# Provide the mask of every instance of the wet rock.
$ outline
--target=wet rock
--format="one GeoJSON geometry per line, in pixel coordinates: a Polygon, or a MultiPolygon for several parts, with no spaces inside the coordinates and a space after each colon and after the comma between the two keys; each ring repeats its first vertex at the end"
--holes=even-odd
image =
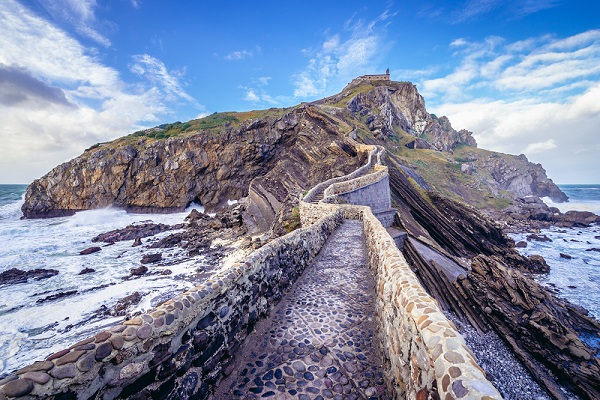
{"type": "Polygon", "coordinates": [[[159,224],[148,222],[149,223],[137,224],[133,224],[121,229],[116,229],[99,235],[93,238],[91,242],[100,242],[111,243],[135,239],[141,242],[141,238],[155,235],[169,230],[176,229],[176,227],[164,224],[159,224]]]}
{"type": "Polygon", "coordinates": [[[81,253],[78,254],[83,255],[88,255],[93,253],[98,252],[102,250],[102,248],[97,246],[93,246],[79,252],[81,253]]]}
{"type": "Polygon", "coordinates": [[[528,239],[526,240],[533,241],[531,240],[542,242],[552,242],[552,239],[549,238],[545,235],[531,234],[526,237],[528,239]]]}
{"type": "Polygon", "coordinates": [[[588,248],[590,249],[586,249],[585,251],[589,251],[600,252],[600,248],[588,248]]]}
{"type": "Polygon", "coordinates": [[[146,266],[142,266],[138,267],[135,267],[130,269],[130,272],[132,276],[139,276],[143,275],[147,273],[148,269],[146,266]]]}
{"type": "Polygon", "coordinates": [[[42,299],[40,299],[36,300],[36,303],[42,303],[55,300],[61,299],[67,297],[72,296],[78,293],[78,291],[76,290],[71,290],[73,291],[61,292],[60,292],[56,294],[50,295],[42,299]]]}
{"type": "Polygon", "coordinates": [[[147,254],[142,257],[141,262],[143,264],[155,263],[161,261],[162,259],[162,254],[160,253],[155,253],[151,254],[147,254]]]}
{"type": "Polygon", "coordinates": [[[546,273],[550,272],[550,268],[543,257],[539,255],[532,255],[528,257],[529,262],[528,269],[530,272],[537,273],[546,273]]]}
{"type": "Polygon", "coordinates": [[[141,246],[142,244],[141,238],[142,237],[138,236],[134,239],[133,245],[132,243],[132,247],[134,247],[141,246]]]}
{"type": "Polygon", "coordinates": [[[136,305],[141,301],[142,297],[140,293],[136,291],[132,294],[125,297],[119,300],[116,305],[109,309],[105,309],[97,310],[97,312],[103,315],[120,316],[125,316],[128,309],[136,305]]]}
{"type": "Polygon", "coordinates": [[[516,249],[517,248],[526,248],[527,246],[527,242],[525,241],[520,241],[515,244],[516,249]]]}
{"type": "Polygon", "coordinates": [[[559,216],[557,226],[566,227],[588,227],[595,222],[598,222],[600,217],[593,213],[588,211],[577,211],[571,210],[559,216]]]}
{"type": "Polygon", "coordinates": [[[39,280],[48,278],[58,274],[59,271],[52,269],[37,269],[26,271],[20,270],[16,268],[11,268],[11,269],[4,271],[0,273],[0,285],[5,284],[11,284],[26,283],[30,279],[39,280]]]}
{"type": "Polygon", "coordinates": [[[567,254],[563,253],[559,253],[560,258],[567,259],[572,259],[573,257],[567,254]]]}
{"type": "Polygon", "coordinates": [[[91,273],[95,272],[95,269],[87,267],[86,267],[78,273],[78,275],[82,275],[91,273]]]}
{"type": "Polygon", "coordinates": [[[177,234],[172,234],[158,241],[158,242],[151,245],[150,248],[171,248],[176,246],[181,243],[181,242],[183,238],[181,233],[175,233],[177,234]]]}

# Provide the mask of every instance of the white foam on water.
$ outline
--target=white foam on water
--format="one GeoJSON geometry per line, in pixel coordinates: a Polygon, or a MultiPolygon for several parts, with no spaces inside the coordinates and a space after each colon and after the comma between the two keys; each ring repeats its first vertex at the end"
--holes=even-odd
{"type": "Polygon", "coordinates": [[[169,231],[143,240],[144,246],[132,247],[132,241],[118,242],[112,245],[90,242],[94,236],[114,229],[149,221],[173,225],[182,222],[193,208],[204,213],[204,207],[195,204],[184,212],[172,214],[129,214],[122,210],[110,208],[79,212],[72,216],[48,219],[20,220],[22,201],[0,206],[0,272],[13,268],[28,270],[39,268],[59,270],[59,274],[46,279],[24,283],[0,286],[0,376],[44,357],[95,333],[119,321],[122,317],[98,317],[96,310],[114,306],[118,300],[137,291],[143,295],[142,300],[132,311],[145,311],[199,283],[191,278],[202,265],[204,257],[200,256],[190,259],[181,249],[149,249],[145,246],[149,240],[157,240],[175,232],[169,231]],[[130,268],[139,267],[143,254],[161,252],[167,266],[149,265],[149,273],[171,270],[171,275],[149,274],[130,280],[122,280],[130,274],[130,268]],[[78,252],[92,246],[101,246],[102,251],[81,257],[78,252]],[[76,290],[77,294],[54,300],[43,300],[50,296],[76,290]],[[93,268],[96,272],[78,275],[84,268],[93,268]]]}
{"type": "Polygon", "coordinates": [[[573,210],[578,211],[588,211],[600,215],[600,201],[596,201],[592,200],[586,201],[581,200],[558,203],[553,202],[549,197],[541,198],[547,206],[551,207],[555,207],[559,209],[562,213],[573,210]]]}
{"type": "MultiPolygon", "coordinates": [[[[588,228],[562,228],[554,227],[547,229],[541,230],[540,234],[544,234],[553,241],[549,242],[527,241],[527,248],[517,248],[522,255],[542,255],[550,267],[550,273],[537,276],[536,280],[546,286],[558,291],[558,296],[566,299],[589,310],[595,318],[600,319],[600,252],[590,249],[600,249],[600,239],[595,238],[600,235],[600,226],[594,225],[588,228]],[[571,256],[572,260],[561,257],[561,253],[571,256]]],[[[526,241],[527,233],[509,235],[516,241],[526,241]]]]}

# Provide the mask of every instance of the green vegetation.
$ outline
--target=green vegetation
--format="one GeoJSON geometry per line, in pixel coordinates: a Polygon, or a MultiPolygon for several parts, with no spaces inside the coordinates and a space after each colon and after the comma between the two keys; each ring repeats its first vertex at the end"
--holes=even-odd
{"type": "Polygon", "coordinates": [[[352,98],[359,94],[368,92],[374,89],[374,85],[369,83],[365,83],[354,87],[344,94],[342,98],[338,100],[338,98],[333,98],[325,103],[339,108],[345,108],[352,98]]]}
{"type": "Polygon", "coordinates": [[[291,232],[301,227],[300,215],[298,207],[293,207],[291,217],[285,221],[284,220],[283,226],[287,233],[291,232]]]}
{"type": "MultiPolygon", "coordinates": [[[[149,141],[164,140],[173,137],[177,137],[195,134],[200,132],[217,135],[228,127],[238,127],[243,123],[249,120],[257,118],[266,119],[276,119],[281,117],[287,112],[292,111],[294,107],[289,108],[273,108],[265,110],[255,110],[244,112],[230,112],[214,113],[208,116],[183,123],[179,121],[159,125],[153,128],[138,131],[126,136],[119,138],[112,142],[113,147],[117,147],[129,145],[136,145],[141,140],[147,145],[149,141]]],[[[96,144],[87,150],[96,149],[100,144],[96,144]]]]}

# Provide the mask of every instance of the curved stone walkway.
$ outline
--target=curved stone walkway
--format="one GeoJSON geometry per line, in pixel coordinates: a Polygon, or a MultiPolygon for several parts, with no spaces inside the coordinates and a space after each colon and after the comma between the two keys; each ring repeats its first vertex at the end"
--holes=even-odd
{"type": "Polygon", "coordinates": [[[213,399],[294,399],[307,400],[336,399],[387,399],[392,398],[386,391],[382,375],[382,360],[377,333],[374,281],[368,268],[363,233],[362,222],[346,220],[331,236],[311,266],[307,268],[300,279],[272,312],[272,317],[259,323],[253,333],[247,338],[233,371],[216,389],[213,399]]]}

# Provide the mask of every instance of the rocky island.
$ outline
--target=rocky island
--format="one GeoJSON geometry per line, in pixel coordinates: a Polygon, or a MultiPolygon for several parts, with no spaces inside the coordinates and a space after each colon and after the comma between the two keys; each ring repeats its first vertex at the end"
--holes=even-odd
{"type": "MultiPolygon", "coordinates": [[[[551,226],[589,226],[600,221],[599,217],[590,213],[563,213],[544,204],[539,198],[548,197],[559,203],[568,198],[547,176],[541,165],[530,163],[524,155],[515,156],[479,149],[470,131],[454,129],[448,119],[427,113],[424,100],[413,83],[390,81],[388,75],[372,75],[355,79],[337,95],[285,109],[220,113],[188,122],[167,124],[130,134],[112,142],[95,144],[75,159],[58,166],[28,187],[22,210],[24,218],[46,218],[73,214],[79,211],[113,206],[136,212],[179,212],[192,203],[199,203],[217,216],[191,215],[180,231],[160,241],[156,248],[180,246],[193,254],[208,248],[215,237],[244,238],[247,247],[273,247],[289,233],[303,234],[302,203],[321,182],[330,181],[330,188],[365,165],[365,174],[386,170],[393,213],[388,229],[411,271],[442,311],[482,334],[494,331],[550,397],[565,400],[570,392],[582,398],[600,398],[600,324],[582,308],[555,297],[532,278],[548,269],[542,257],[522,257],[506,234],[509,230],[551,226]],[[268,246],[249,238],[261,235],[269,242],[268,246]]],[[[151,341],[153,329],[159,329],[177,309],[184,313],[180,300],[167,303],[151,317],[146,314],[120,325],[98,343],[117,337],[140,341],[138,355],[148,350],[149,365],[125,362],[120,383],[115,375],[108,397],[131,395],[163,397],[164,393],[179,393],[180,398],[207,398],[221,374],[231,375],[233,354],[240,344],[230,338],[244,337],[235,323],[225,319],[231,306],[224,291],[216,301],[222,313],[199,315],[194,329],[180,334],[181,349],[173,349],[158,340],[151,341]],[[218,314],[234,333],[227,339],[210,330],[218,314]],[[215,367],[219,374],[194,372],[195,379],[187,369],[215,367]],[[221,355],[225,343],[234,343],[221,355]],[[132,325],[144,327],[133,332],[132,325]]],[[[386,375],[386,383],[394,393],[413,393],[418,398],[462,398],[475,386],[461,380],[461,367],[451,366],[448,374],[437,375],[439,351],[425,368],[416,353],[405,362],[413,375],[386,375]],[[429,368],[431,379],[419,374],[429,368]]],[[[22,374],[64,367],[55,363],[22,370],[2,383],[7,397],[35,394],[33,383],[22,374]]],[[[258,272],[247,279],[255,281],[254,296],[281,298],[280,292],[297,278],[295,269],[292,278],[271,289],[259,281],[258,272]]],[[[107,346],[95,361],[112,358],[117,365],[130,356],[119,340],[107,346]]],[[[52,356],[45,362],[72,356],[82,374],[93,369],[93,360],[79,368],[86,355],[75,350],[52,356]]],[[[276,276],[295,257],[280,251],[267,255],[280,264],[264,274],[276,276]]],[[[243,320],[249,333],[257,319],[256,310],[243,308],[234,320],[243,320]]],[[[343,196],[328,198],[324,191],[314,202],[344,208],[343,196]]],[[[105,238],[140,237],[130,230],[110,232],[105,238]]],[[[319,229],[329,232],[337,215],[325,217],[319,229]]],[[[481,379],[500,384],[501,378],[485,370],[481,379]]],[[[294,241],[294,254],[310,252],[294,241]]],[[[391,355],[387,355],[387,368],[399,368],[391,355]]],[[[430,325],[425,312],[415,325],[430,325]]],[[[73,372],[74,388],[81,384],[79,372],[73,372]]],[[[445,354],[446,360],[463,360],[464,356],[445,354]]],[[[395,308],[417,309],[406,302],[395,308]]],[[[96,384],[85,395],[103,390],[96,384]]],[[[450,323],[446,334],[455,335],[450,323]]],[[[365,221],[365,235],[371,230],[365,221]]],[[[72,395],[68,386],[59,386],[72,395]]]]}

